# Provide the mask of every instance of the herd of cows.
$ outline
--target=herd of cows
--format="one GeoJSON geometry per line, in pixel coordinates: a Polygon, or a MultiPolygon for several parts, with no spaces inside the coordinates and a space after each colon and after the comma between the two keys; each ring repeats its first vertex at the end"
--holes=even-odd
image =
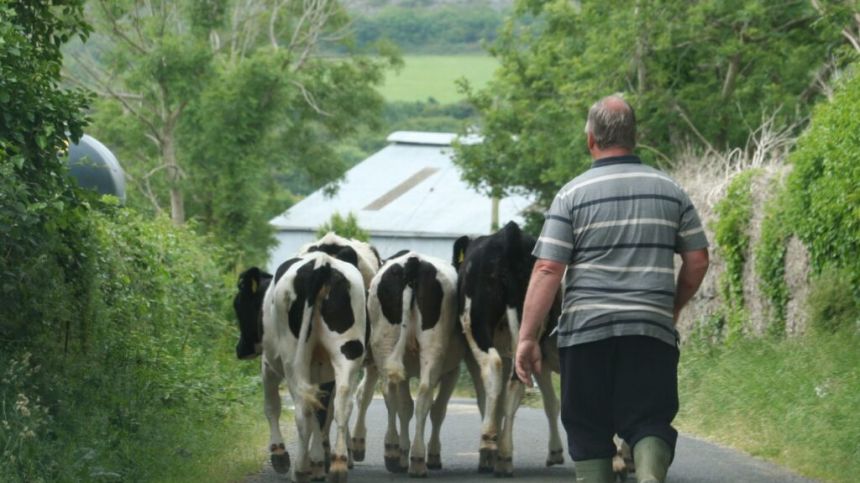
{"type": "MultiPolygon", "coordinates": [[[[463,362],[473,380],[482,417],[478,470],[508,477],[513,474],[513,419],[525,391],[512,368],[524,298],[534,261],[531,253],[536,241],[511,222],[492,235],[475,238],[462,237],[454,243],[452,263],[406,250],[384,261],[370,244],[330,234],[302,248],[295,257],[282,263],[273,275],[254,267],[241,273],[234,305],[241,333],[236,351],[241,360],[261,356],[266,415],[269,423],[271,462],[277,472],[288,473],[291,465],[278,422],[282,406],[278,385],[284,380],[294,403],[298,442],[292,470],[292,481],[324,480],[345,482],[353,461],[364,460],[367,435],[365,415],[379,378],[388,414],[384,456],[387,470],[420,478],[442,467],[440,429],[463,362]],[[351,432],[347,426],[355,399],[358,414],[351,432]],[[408,382],[417,377],[417,394],[413,400],[408,382]],[[424,442],[427,415],[432,423],[429,441],[424,442]],[[337,428],[333,448],[328,441],[331,424],[337,428]],[[410,444],[409,421],[415,416],[415,433],[410,444]]],[[[563,446],[558,427],[559,403],[552,384],[550,370],[558,372],[558,353],[552,332],[559,312],[560,292],[549,317],[541,340],[544,372],[536,376],[549,426],[547,466],[564,463],[563,446]]],[[[620,444],[614,467],[625,474],[628,450],[620,444]]]]}

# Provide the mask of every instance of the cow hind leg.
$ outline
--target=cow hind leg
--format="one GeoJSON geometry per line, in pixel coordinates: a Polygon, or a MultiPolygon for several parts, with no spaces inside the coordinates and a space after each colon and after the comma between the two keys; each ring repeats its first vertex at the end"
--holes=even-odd
{"type": "Polygon", "coordinates": [[[563,447],[559,431],[558,424],[560,409],[560,404],[552,383],[552,373],[547,367],[539,374],[534,375],[541,393],[545,412],[549,427],[549,435],[548,454],[546,462],[546,466],[550,466],[564,464],[563,447]]]}
{"type": "Polygon", "coordinates": [[[366,452],[366,436],[367,432],[366,423],[366,414],[370,403],[372,399],[378,378],[378,371],[375,365],[372,364],[365,367],[365,373],[358,387],[356,395],[356,399],[358,407],[358,413],[351,440],[352,446],[352,456],[354,460],[359,462],[364,461],[366,452]]]}
{"type": "Polygon", "coordinates": [[[430,440],[428,445],[427,466],[429,470],[437,470],[442,469],[441,454],[441,445],[440,438],[441,426],[446,414],[448,403],[455,389],[459,376],[459,365],[456,368],[443,375],[440,381],[438,393],[431,409],[430,416],[432,427],[430,440]]]}
{"type": "Polygon", "coordinates": [[[420,356],[421,360],[421,368],[420,381],[415,406],[415,415],[416,419],[415,432],[410,452],[409,475],[413,477],[427,477],[427,470],[425,436],[425,428],[427,417],[433,404],[433,396],[434,388],[438,385],[441,368],[441,360],[435,360],[422,352],[420,356]]]}
{"type": "Polygon", "coordinates": [[[398,408],[399,424],[399,445],[400,451],[399,468],[399,472],[403,473],[407,472],[409,468],[410,444],[409,425],[414,413],[415,406],[410,391],[408,379],[397,384],[399,393],[398,397],[399,401],[398,408]]]}
{"type": "Polygon", "coordinates": [[[293,475],[292,480],[297,483],[307,483],[311,481],[311,472],[308,452],[310,440],[314,431],[313,427],[315,415],[311,407],[304,401],[300,398],[294,399],[295,407],[295,417],[298,435],[298,442],[296,456],[296,461],[293,467],[293,475]]]}
{"type": "Polygon", "coordinates": [[[503,405],[503,413],[497,458],[495,462],[494,471],[496,477],[511,477],[513,474],[513,427],[516,412],[522,400],[524,393],[524,386],[513,374],[512,361],[510,364],[506,358],[504,374],[510,376],[507,380],[507,386],[504,392],[503,405]]]}
{"type": "Polygon", "coordinates": [[[349,461],[347,440],[348,436],[348,423],[351,411],[353,394],[352,382],[361,366],[350,361],[336,361],[332,360],[335,371],[334,420],[336,427],[336,439],[331,458],[331,465],[327,480],[331,483],[346,483],[348,472],[349,461]]]}
{"type": "Polygon", "coordinates": [[[281,400],[278,388],[281,377],[263,362],[264,412],[270,425],[270,438],[269,447],[271,464],[276,472],[282,474],[288,473],[291,465],[290,456],[285,447],[279,424],[279,419],[281,411],[281,400]]]}
{"type": "Polygon", "coordinates": [[[397,432],[397,425],[396,421],[398,413],[398,389],[397,384],[385,383],[383,394],[387,410],[388,421],[386,433],[384,439],[384,460],[386,468],[389,472],[396,473],[400,472],[400,457],[399,436],[397,432]]]}

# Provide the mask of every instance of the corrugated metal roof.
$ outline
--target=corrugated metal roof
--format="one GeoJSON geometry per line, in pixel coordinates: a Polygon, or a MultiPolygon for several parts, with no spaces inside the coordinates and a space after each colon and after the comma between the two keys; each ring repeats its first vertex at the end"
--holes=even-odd
{"type": "MultiPolygon", "coordinates": [[[[336,194],[332,197],[326,197],[321,189],[313,193],[269,222],[278,230],[296,231],[313,230],[330,219],[336,211],[343,215],[354,212],[362,228],[376,234],[396,234],[400,236],[432,237],[468,234],[482,234],[490,232],[491,200],[468,187],[460,178],[460,171],[451,161],[453,155],[450,145],[457,135],[450,133],[397,132],[387,137],[391,144],[366,159],[348,171],[336,194]]],[[[501,200],[499,206],[499,220],[501,225],[510,220],[522,221],[521,213],[533,203],[530,199],[522,196],[512,196],[501,200]]]]}

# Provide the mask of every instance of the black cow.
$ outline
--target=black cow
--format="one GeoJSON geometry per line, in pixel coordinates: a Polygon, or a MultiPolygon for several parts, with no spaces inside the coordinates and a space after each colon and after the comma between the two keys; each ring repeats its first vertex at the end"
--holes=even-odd
{"type": "MultiPolygon", "coordinates": [[[[535,259],[531,254],[536,242],[534,238],[522,232],[516,223],[510,222],[494,234],[473,239],[464,236],[456,240],[454,247],[454,264],[458,269],[458,303],[460,320],[471,352],[481,368],[481,378],[485,395],[482,402],[482,421],[479,467],[480,472],[495,472],[497,476],[511,476],[513,471],[512,458],[513,447],[512,426],[514,415],[524,393],[524,386],[518,379],[513,369],[512,358],[515,353],[525,295],[535,259]]],[[[555,337],[548,336],[554,328],[560,311],[560,295],[553,306],[541,340],[541,346],[544,357],[542,374],[535,376],[543,398],[550,431],[549,452],[546,462],[547,466],[563,463],[563,447],[558,429],[559,405],[551,380],[551,371],[559,371],[558,354],[555,337]]]]}

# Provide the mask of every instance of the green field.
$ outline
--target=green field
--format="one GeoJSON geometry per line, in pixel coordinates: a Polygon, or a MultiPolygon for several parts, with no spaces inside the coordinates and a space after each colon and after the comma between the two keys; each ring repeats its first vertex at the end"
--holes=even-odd
{"type": "Polygon", "coordinates": [[[465,78],[476,87],[483,87],[490,79],[498,64],[496,59],[487,55],[469,55],[453,56],[404,56],[404,67],[398,72],[389,72],[385,83],[381,91],[387,101],[425,101],[431,97],[441,103],[453,103],[463,98],[457,90],[456,79],[465,78]]]}

